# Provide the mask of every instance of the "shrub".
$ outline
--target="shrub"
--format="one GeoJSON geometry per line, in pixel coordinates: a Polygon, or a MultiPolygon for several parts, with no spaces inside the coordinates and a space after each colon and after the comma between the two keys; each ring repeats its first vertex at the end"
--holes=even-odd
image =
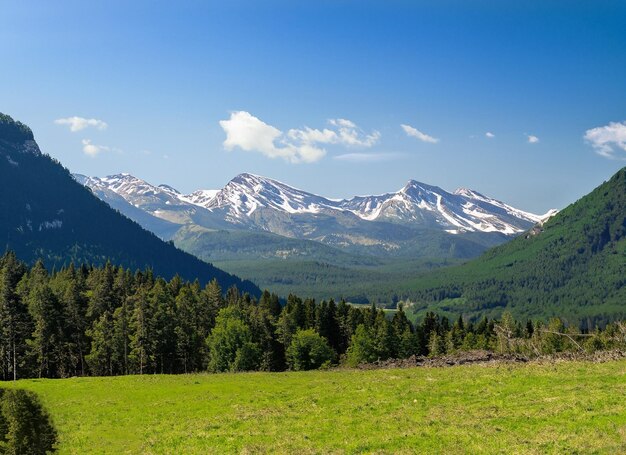
{"type": "Polygon", "coordinates": [[[334,351],[330,346],[327,340],[312,329],[300,330],[296,332],[286,352],[286,357],[289,368],[296,371],[316,369],[335,360],[336,355],[334,351]]]}
{"type": "Polygon", "coordinates": [[[31,392],[19,389],[13,390],[0,390],[0,453],[9,455],[25,454],[42,455],[53,451],[56,440],[56,433],[47,414],[40,404],[35,394],[31,392]]]}

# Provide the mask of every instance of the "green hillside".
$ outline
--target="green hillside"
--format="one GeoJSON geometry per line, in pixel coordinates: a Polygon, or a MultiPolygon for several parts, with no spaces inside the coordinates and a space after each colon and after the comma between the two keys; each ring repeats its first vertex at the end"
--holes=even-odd
{"type": "Polygon", "coordinates": [[[417,273],[460,263],[462,259],[441,257],[429,258],[422,255],[399,257],[380,257],[364,254],[346,252],[315,241],[289,238],[268,232],[213,230],[194,225],[188,225],[179,229],[173,240],[178,247],[233,274],[257,283],[263,289],[268,289],[284,297],[291,293],[321,300],[333,298],[337,300],[343,298],[352,302],[377,302],[385,304],[391,303],[408,292],[406,284],[417,273]]]}
{"type": "Polygon", "coordinates": [[[54,380],[25,380],[5,385],[36,391],[59,433],[59,454],[117,453],[186,454],[224,453],[619,453],[625,452],[626,407],[624,403],[626,362],[617,361],[598,364],[587,362],[568,362],[553,364],[514,364],[362,371],[356,370],[317,371],[292,373],[203,374],[174,376],[154,375],[54,380]]]}
{"type": "Polygon", "coordinates": [[[178,274],[190,280],[198,279],[204,283],[216,277],[224,289],[232,285],[259,295],[259,289],[250,282],[244,281],[196,258],[163,241],[111,208],[73,179],[68,170],[64,168],[54,159],[40,152],[30,128],[6,115],[0,113],[0,244],[3,250],[13,249],[20,258],[30,263],[40,258],[51,268],[66,265],[71,262],[101,264],[109,261],[134,270],[150,267],[159,275],[170,278],[178,274]]]}
{"type": "Polygon", "coordinates": [[[462,314],[472,317],[481,315],[496,316],[507,308],[518,318],[544,318],[555,316],[586,326],[626,317],[626,167],[589,194],[568,207],[546,222],[508,243],[490,250],[480,257],[461,266],[419,276],[413,283],[413,296],[419,302],[413,309],[420,314],[427,308],[437,310],[443,314],[462,314]]]}

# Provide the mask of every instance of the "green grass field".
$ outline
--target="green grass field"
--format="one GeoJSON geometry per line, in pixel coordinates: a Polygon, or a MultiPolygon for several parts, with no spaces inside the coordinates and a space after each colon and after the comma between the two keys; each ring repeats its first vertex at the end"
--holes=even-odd
{"type": "Polygon", "coordinates": [[[604,363],[566,362],[555,364],[515,364],[362,371],[340,370],[297,373],[267,373],[165,376],[137,376],[106,378],[77,378],[65,380],[23,380],[13,385],[37,392],[50,413],[59,432],[59,453],[356,453],[410,453],[415,452],[488,453],[626,453],[626,361],[604,363]]]}

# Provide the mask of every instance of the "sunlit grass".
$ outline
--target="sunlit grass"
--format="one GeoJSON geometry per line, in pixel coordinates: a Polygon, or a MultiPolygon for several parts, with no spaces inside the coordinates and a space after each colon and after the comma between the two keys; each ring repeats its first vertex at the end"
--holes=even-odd
{"type": "Polygon", "coordinates": [[[432,452],[461,453],[496,452],[514,453],[577,452],[622,453],[626,451],[626,361],[599,364],[575,362],[550,364],[471,366],[364,371],[344,370],[295,373],[267,373],[165,376],[161,375],[106,378],[77,378],[65,380],[19,380],[17,385],[39,393],[59,432],[61,453],[277,453],[432,452]]]}

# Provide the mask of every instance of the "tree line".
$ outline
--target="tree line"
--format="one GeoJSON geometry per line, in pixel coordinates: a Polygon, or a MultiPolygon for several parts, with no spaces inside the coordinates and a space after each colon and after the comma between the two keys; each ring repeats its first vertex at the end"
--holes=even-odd
{"type": "Polygon", "coordinates": [[[353,366],[384,359],[440,355],[453,352],[480,349],[536,355],[569,350],[594,350],[623,346],[626,329],[621,323],[611,324],[604,329],[582,334],[575,328],[566,328],[558,318],[549,322],[515,321],[508,312],[498,320],[465,321],[461,316],[455,322],[429,312],[418,325],[411,322],[401,306],[391,316],[375,306],[362,308],[331,300],[318,302],[291,295],[282,303],[277,295],[264,291],[258,299],[231,287],[224,293],[215,279],[203,287],[197,282],[185,282],[179,276],[167,281],[146,270],[134,272],[108,263],[103,266],[71,266],[49,273],[40,260],[30,268],[9,251],[0,260],[0,378],[6,380],[33,377],[60,378],[73,376],[238,371],[261,370],[265,371],[302,370],[327,367],[341,363],[353,366]]]}

